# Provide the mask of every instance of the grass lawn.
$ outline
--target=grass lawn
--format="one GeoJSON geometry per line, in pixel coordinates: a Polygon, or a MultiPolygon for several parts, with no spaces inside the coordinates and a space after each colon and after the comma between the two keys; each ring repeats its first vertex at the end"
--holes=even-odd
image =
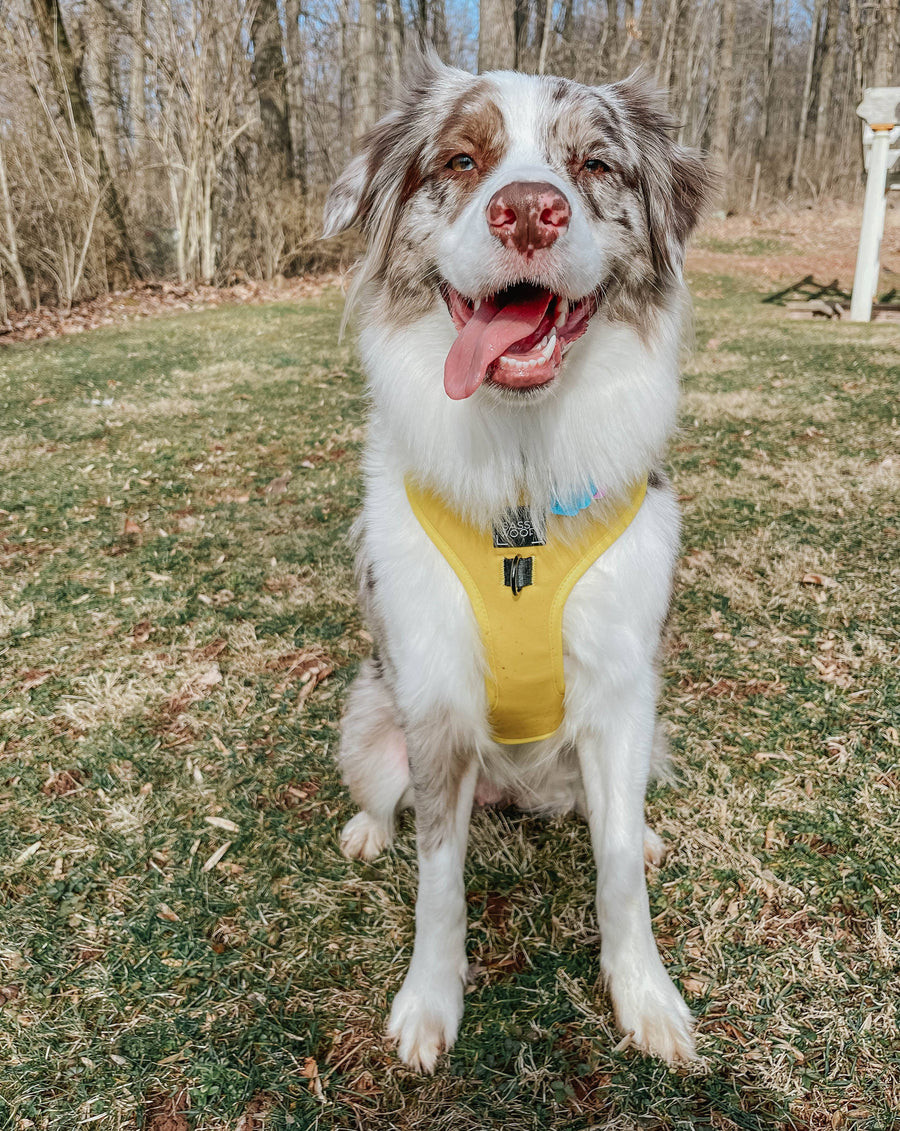
{"type": "Polygon", "coordinates": [[[745,282],[697,276],[697,340],[670,465],[685,508],[684,557],[663,666],[677,783],[653,789],[648,813],[671,853],[649,877],[655,928],[665,962],[698,1015],[700,1067],[680,1074],[615,1046],[618,1039],[599,986],[589,833],[575,818],[549,822],[507,811],[475,814],[467,875],[474,979],[458,1044],[431,1080],[408,1073],[382,1041],[383,1020],[411,952],[415,871],[412,820],[407,816],[396,846],[372,867],[343,860],[336,835],[352,810],[331,762],[342,695],[369,644],[356,612],[346,535],[357,508],[364,395],[351,349],[335,345],[341,299],[193,313],[0,352],[0,899],[0,1127],[52,1129],[311,1129],[742,1128],[888,1131],[900,1118],[900,610],[900,446],[897,327],[788,322],[745,282]]]}

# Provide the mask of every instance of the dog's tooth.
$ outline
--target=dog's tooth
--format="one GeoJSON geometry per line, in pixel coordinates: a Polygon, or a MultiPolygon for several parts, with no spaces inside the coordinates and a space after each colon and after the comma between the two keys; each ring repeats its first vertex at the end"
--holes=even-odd
{"type": "Polygon", "coordinates": [[[569,304],[567,298],[560,298],[559,302],[557,315],[554,324],[554,328],[561,328],[564,323],[565,323],[568,313],[569,304]]]}
{"type": "Polygon", "coordinates": [[[555,328],[544,340],[541,350],[541,358],[545,361],[549,360],[555,350],[557,339],[555,328]]]}
{"type": "Polygon", "coordinates": [[[479,298],[474,301],[474,311],[477,312],[480,307],[482,303],[482,299],[479,298]]]}

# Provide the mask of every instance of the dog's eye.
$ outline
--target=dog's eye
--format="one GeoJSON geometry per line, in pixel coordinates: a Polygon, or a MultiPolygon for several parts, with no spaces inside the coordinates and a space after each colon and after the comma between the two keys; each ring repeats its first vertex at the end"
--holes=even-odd
{"type": "Polygon", "coordinates": [[[590,158],[585,160],[582,167],[585,172],[595,175],[602,175],[609,172],[609,166],[601,160],[597,158],[590,158]]]}
{"type": "Polygon", "coordinates": [[[451,171],[458,172],[463,172],[474,171],[477,167],[473,158],[466,154],[460,154],[456,155],[448,161],[447,166],[451,171]]]}

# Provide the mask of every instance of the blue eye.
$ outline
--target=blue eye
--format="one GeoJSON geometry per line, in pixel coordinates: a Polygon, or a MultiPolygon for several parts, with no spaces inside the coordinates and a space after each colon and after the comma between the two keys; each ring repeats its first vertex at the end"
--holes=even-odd
{"type": "Polygon", "coordinates": [[[609,166],[601,160],[596,158],[586,159],[583,165],[583,171],[597,175],[601,175],[609,172],[609,166]]]}
{"type": "Polygon", "coordinates": [[[463,172],[474,171],[477,167],[473,158],[466,154],[457,154],[447,163],[447,167],[455,172],[463,172]]]}

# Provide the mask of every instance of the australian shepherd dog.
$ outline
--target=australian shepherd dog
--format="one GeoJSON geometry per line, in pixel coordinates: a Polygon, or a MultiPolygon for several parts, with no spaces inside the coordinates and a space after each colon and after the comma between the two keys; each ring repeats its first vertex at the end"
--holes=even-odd
{"type": "Polygon", "coordinates": [[[365,503],[357,526],[361,601],[376,646],[350,691],[342,726],[339,766],[359,811],[344,827],[340,844],[347,857],[369,860],[389,846],[400,809],[415,811],[419,874],[414,947],[406,979],[393,1000],[388,1029],[405,1064],[428,1073],[457,1037],[467,976],[464,865],[472,804],[499,802],[547,813],[575,809],[588,820],[596,865],[600,964],[618,1024],[636,1048],[671,1063],[693,1058],[692,1016],[662,965],[651,928],[644,862],[662,854],[662,843],[643,823],[645,789],[657,749],[658,650],[679,544],[677,499],[659,467],[677,417],[679,356],[685,311],[684,248],[708,195],[711,178],[701,154],[677,145],[662,96],[639,77],[595,88],[559,78],[500,72],[474,76],[428,57],[416,64],[390,112],[367,134],[326,200],[326,236],[360,222],[367,245],[350,293],[372,406],[364,459],[365,503]]]}

